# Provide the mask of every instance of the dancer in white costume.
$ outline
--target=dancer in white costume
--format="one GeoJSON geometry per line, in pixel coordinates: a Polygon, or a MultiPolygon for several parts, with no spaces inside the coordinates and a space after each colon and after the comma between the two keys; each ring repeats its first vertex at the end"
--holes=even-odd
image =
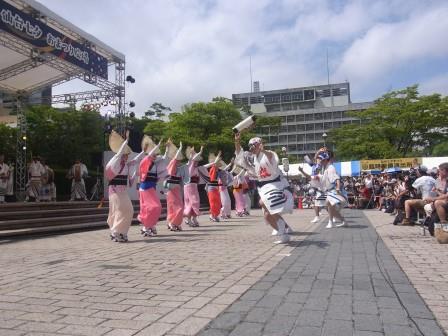
{"type": "Polygon", "coordinates": [[[7,189],[10,175],[10,171],[9,167],[4,161],[4,156],[0,154],[0,203],[4,203],[5,201],[5,196],[7,192],[7,189]]]}
{"type": "Polygon", "coordinates": [[[341,211],[347,203],[347,199],[346,194],[342,187],[342,184],[333,164],[333,154],[330,150],[319,154],[321,158],[322,171],[321,186],[321,190],[326,193],[327,196],[326,203],[329,215],[329,221],[326,228],[340,227],[346,225],[345,220],[341,213],[341,211]],[[334,223],[339,220],[338,224],[334,223]]]}
{"type": "Polygon", "coordinates": [[[264,149],[261,138],[256,137],[249,140],[249,148],[250,152],[243,151],[240,142],[240,133],[235,133],[235,155],[236,153],[235,163],[247,170],[249,174],[257,178],[257,186],[260,197],[260,205],[262,206],[266,222],[270,224],[272,228],[278,231],[280,238],[276,243],[286,243],[290,240],[290,236],[286,233],[286,223],[281,215],[287,213],[292,213],[293,207],[293,198],[291,193],[288,189],[289,185],[278,166],[279,159],[275,152],[264,149]]]}

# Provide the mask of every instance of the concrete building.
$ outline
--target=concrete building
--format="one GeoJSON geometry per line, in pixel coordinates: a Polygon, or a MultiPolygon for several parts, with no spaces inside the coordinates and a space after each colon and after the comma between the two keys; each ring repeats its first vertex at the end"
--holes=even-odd
{"type": "Polygon", "coordinates": [[[245,105],[249,106],[254,115],[281,117],[281,127],[271,127],[267,126],[257,129],[257,133],[264,139],[267,148],[278,150],[285,146],[289,155],[294,157],[301,162],[305,154],[313,153],[325,143],[325,136],[330,129],[339,127],[346,124],[359,123],[359,120],[347,115],[351,111],[364,110],[372,106],[373,102],[357,103],[352,103],[350,97],[350,83],[341,83],[298,88],[285,89],[247,93],[233,94],[232,99],[235,106],[240,107],[245,105]]]}

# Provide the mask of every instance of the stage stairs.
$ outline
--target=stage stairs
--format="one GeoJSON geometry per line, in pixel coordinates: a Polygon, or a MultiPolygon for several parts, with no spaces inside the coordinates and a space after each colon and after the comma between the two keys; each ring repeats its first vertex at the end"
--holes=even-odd
{"type": "MultiPolygon", "coordinates": [[[[70,231],[80,231],[94,229],[103,229],[108,227],[106,222],[108,214],[109,206],[107,201],[100,205],[99,201],[79,201],[75,202],[66,202],[12,203],[0,204],[0,238],[17,237],[21,236],[34,235],[55,234],[70,231]]],[[[139,211],[139,202],[133,201],[134,213],[133,224],[139,224],[136,218],[139,211]]],[[[161,220],[166,219],[166,202],[162,201],[162,209],[161,220]]]]}

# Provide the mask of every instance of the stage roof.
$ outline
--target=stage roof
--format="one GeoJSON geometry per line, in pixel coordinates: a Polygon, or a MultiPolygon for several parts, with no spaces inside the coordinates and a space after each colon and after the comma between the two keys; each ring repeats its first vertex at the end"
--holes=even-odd
{"type": "Polygon", "coordinates": [[[115,63],[125,63],[125,56],[59,16],[35,0],[0,0],[0,90],[12,93],[22,91],[29,93],[50,85],[58,84],[75,78],[79,78],[94,85],[100,82],[108,83],[108,66],[115,63]]]}

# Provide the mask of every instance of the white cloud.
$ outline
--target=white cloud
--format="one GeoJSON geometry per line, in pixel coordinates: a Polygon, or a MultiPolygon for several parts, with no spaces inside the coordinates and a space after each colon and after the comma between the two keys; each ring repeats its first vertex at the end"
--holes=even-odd
{"type": "Polygon", "coordinates": [[[407,20],[396,23],[381,23],[374,26],[363,36],[357,39],[345,53],[337,72],[337,76],[347,78],[366,83],[379,78],[398,67],[412,67],[412,62],[420,59],[446,57],[448,53],[448,44],[444,43],[448,29],[448,6],[441,8],[435,8],[426,13],[416,13],[407,20]]]}
{"type": "MultiPolygon", "coordinates": [[[[331,69],[338,69],[330,77],[336,81],[350,80],[355,93],[363,98],[382,93],[391,83],[381,83],[388,71],[401,67],[404,73],[417,59],[446,56],[448,44],[443,43],[448,26],[446,1],[440,0],[349,0],[345,1],[323,0],[181,0],[174,1],[162,0],[98,0],[94,1],[39,0],[60,15],[125,55],[127,60],[127,72],[136,78],[136,83],[127,87],[127,99],[137,103],[136,112],[141,113],[156,100],[177,110],[184,104],[201,100],[207,101],[216,96],[230,97],[232,93],[247,92],[250,88],[249,55],[252,56],[253,79],[261,81],[261,87],[267,90],[326,83],[325,50],[329,46],[331,69]],[[379,82],[377,92],[372,93],[368,83],[374,79],[379,82]]],[[[70,84],[60,90],[80,91],[78,84],[70,84]]]]}
{"type": "Polygon", "coordinates": [[[419,87],[419,92],[422,94],[426,94],[439,93],[445,96],[448,96],[448,73],[443,73],[445,74],[438,75],[430,78],[421,83],[419,87]]]}

